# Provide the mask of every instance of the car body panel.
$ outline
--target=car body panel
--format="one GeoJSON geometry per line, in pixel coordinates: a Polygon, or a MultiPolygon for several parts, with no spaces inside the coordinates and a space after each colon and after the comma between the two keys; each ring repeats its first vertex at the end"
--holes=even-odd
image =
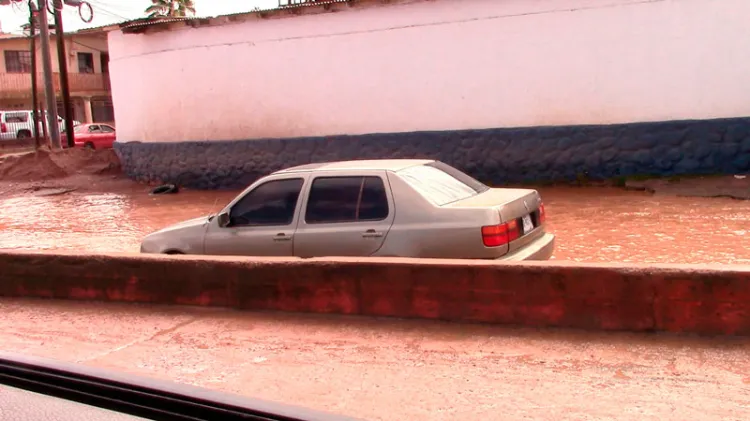
{"type": "Polygon", "coordinates": [[[294,255],[300,257],[341,256],[371,256],[379,250],[385,241],[394,219],[395,209],[394,201],[390,190],[386,171],[368,170],[352,170],[315,171],[310,177],[308,183],[312,184],[316,179],[338,177],[378,177],[383,181],[388,199],[389,212],[385,219],[376,221],[361,221],[322,223],[308,223],[305,218],[305,213],[309,200],[310,188],[306,189],[301,208],[303,211],[298,223],[294,241],[294,255]]]}
{"type": "Polygon", "coordinates": [[[205,235],[204,248],[206,254],[219,255],[283,256],[294,256],[295,231],[299,217],[303,195],[308,183],[308,173],[278,173],[261,179],[254,183],[231,202],[220,213],[230,213],[232,208],[243,198],[259,187],[268,182],[301,178],[303,180],[302,191],[297,199],[293,219],[290,224],[279,226],[259,226],[223,227],[219,225],[219,218],[214,218],[208,225],[205,235]]]}
{"type": "Polygon", "coordinates": [[[487,225],[499,223],[499,216],[496,211],[479,208],[466,208],[446,209],[436,206],[418,193],[408,184],[392,172],[387,174],[396,206],[395,219],[384,245],[375,255],[385,257],[457,258],[485,258],[494,259],[507,252],[507,247],[486,248],[482,243],[479,221],[486,221],[487,225]]]}
{"type": "Polygon", "coordinates": [[[178,252],[182,254],[204,254],[205,250],[203,245],[207,227],[212,222],[208,216],[203,216],[172,225],[149,235],[142,241],[141,248],[141,253],[158,253],[158,254],[178,252]]]}
{"type": "Polygon", "coordinates": [[[516,240],[511,242],[508,246],[508,252],[513,252],[524,247],[528,244],[533,241],[544,231],[537,221],[538,215],[538,211],[542,202],[541,198],[537,191],[530,189],[503,189],[493,188],[476,196],[446,206],[449,207],[478,207],[482,208],[493,207],[497,209],[501,216],[501,222],[508,222],[512,220],[521,218],[527,215],[531,215],[532,219],[535,223],[535,229],[516,240]]]}
{"type": "Polygon", "coordinates": [[[384,159],[380,160],[358,160],[342,161],[323,163],[314,163],[302,165],[280,170],[272,174],[280,174],[292,172],[333,171],[345,171],[349,172],[363,170],[386,171],[398,171],[413,166],[422,165],[435,161],[424,159],[384,159]]]}
{"type": "Polygon", "coordinates": [[[497,260],[506,261],[540,261],[549,260],[554,252],[555,238],[554,234],[541,232],[539,234],[532,237],[530,241],[525,244],[525,247],[514,250],[516,251],[511,252],[497,260]]]}

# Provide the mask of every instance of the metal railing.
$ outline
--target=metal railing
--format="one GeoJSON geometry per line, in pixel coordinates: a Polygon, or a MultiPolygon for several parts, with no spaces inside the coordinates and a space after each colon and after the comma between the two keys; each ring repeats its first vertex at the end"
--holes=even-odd
{"type": "Polygon", "coordinates": [[[298,5],[315,3],[319,3],[326,0],[279,0],[278,2],[278,6],[281,7],[285,7],[298,5]]]}

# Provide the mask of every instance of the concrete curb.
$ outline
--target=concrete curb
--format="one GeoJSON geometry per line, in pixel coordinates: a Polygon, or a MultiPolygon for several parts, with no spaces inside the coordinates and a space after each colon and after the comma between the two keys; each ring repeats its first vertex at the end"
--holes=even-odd
{"type": "Polygon", "coordinates": [[[398,317],[545,327],[562,327],[598,330],[658,331],[709,334],[750,335],[750,266],[697,266],[593,265],[555,262],[512,264],[478,261],[395,259],[333,259],[239,258],[139,255],[91,255],[0,252],[0,296],[54,298],[230,307],[240,309],[398,317]]]}

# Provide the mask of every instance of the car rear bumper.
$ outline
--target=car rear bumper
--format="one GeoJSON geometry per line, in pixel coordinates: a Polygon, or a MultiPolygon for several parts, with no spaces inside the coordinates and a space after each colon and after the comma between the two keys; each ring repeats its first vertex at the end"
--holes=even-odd
{"type": "Polygon", "coordinates": [[[495,260],[502,261],[516,261],[539,260],[549,260],[553,253],[555,241],[555,235],[546,232],[545,234],[532,242],[510,254],[501,257],[495,260]]]}

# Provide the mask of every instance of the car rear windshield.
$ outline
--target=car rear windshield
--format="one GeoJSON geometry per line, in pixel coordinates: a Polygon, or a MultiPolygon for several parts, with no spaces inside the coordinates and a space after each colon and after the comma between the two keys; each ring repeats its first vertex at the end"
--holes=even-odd
{"type": "Polygon", "coordinates": [[[406,168],[397,172],[400,177],[427,199],[439,206],[445,205],[474,196],[490,188],[461,171],[441,162],[432,162],[427,164],[406,168]]]}

